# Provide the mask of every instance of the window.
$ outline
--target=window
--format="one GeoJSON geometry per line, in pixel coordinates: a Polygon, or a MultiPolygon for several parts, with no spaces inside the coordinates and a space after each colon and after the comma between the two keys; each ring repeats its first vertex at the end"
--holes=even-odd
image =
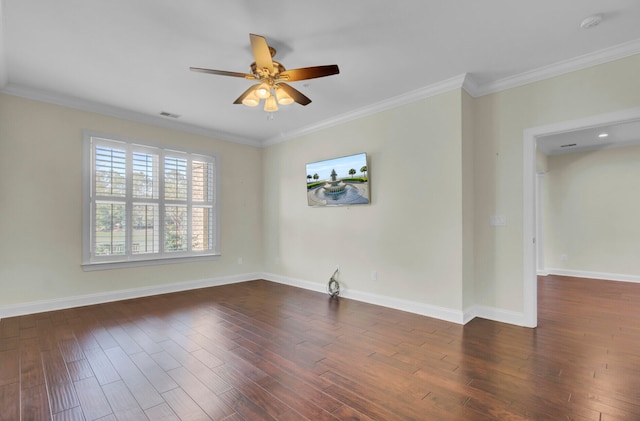
{"type": "Polygon", "coordinates": [[[169,149],[92,133],[85,133],[83,137],[84,150],[83,213],[83,266],[88,269],[166,262],[177,258],[190,259],[218,255],[218,242],[216,198],[216,159],[213,155],[200,154],[185,150],[169,149]]]}

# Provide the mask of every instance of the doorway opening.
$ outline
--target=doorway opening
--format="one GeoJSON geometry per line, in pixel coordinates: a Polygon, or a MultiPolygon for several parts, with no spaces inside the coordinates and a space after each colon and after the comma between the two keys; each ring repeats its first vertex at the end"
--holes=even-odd
{"type": "Polygon", "coordinates": [[[523,134],[523,265],[524,325],[528,327],[537,327],[537,288],[538,254],[544,245],[537,245],[537,192],[538,184],[536,168],[536,152],[539,142],[544,142],[544,138],[550,136],[609,125],[620,124],[640,120],[640,108],[634,108],[595,116],[525,129],[523,134]]]}

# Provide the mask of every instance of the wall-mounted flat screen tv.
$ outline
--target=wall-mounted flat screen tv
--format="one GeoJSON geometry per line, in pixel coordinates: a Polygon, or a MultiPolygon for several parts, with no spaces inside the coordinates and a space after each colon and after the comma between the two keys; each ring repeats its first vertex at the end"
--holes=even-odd
{"type": "Polygon", "coordinates": [[[308,205],[317,207],[328,206],[346,206],[370,203],[369,174],[366,152],[358,154],[321,161],[306,164],[307,192],[308,205]]]}

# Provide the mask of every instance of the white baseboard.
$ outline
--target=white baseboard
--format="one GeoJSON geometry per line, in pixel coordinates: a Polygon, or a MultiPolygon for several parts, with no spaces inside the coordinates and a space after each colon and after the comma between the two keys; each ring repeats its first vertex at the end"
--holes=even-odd
{"type": "MultiPolygon", "coordinates": [[[[269,273],[249,273],[237,275],[138,288],[83,295],[11,305],[0,306],[0,319],[10,317],[64,309],[163,294],[217,286],[262,279],[317,292],[326,293],[328,289],[326,285],[269,273]]],[[[523,314],[486,306],[475,305],[468,308],[463,311],[365,292],[347,289],[342,289],[340,295],[346,298],[421,315],[463,325],[477,317],[521,326],[525,325],[523,314]]]]}
{"type": "Polygon", "coordinates": [[[474,305],[465,311],[465,324],[469,321],[476,317],[485,319],[524,327],[528,327],[524,313],[511,311],[493,307],[478,305],[474,305]]]}
{"type": "MultiPolygon", "coordinates": [[[[462,311],[405,300],[371,293],[341,288],[340,292],[340,296],[358,301],[382,306],[438,319],[460,324],[464,324],[470,320],[465,320],[465,316],[462,311]]],[[[269,273],[263,273],[261,277],[266,280],[314,291],[319,292],[327,292],[327,286],[322,284],[291,278],[269,273]]]]}
{"type": "Polygon", "coordinates": [[[622,274],[598,272],[585,271],[565,269],[547,268],[546,271],[549,274],[554,275],[585,278],[627,282],[640,283],[640,276],[636,275],[622,274]]]}
{"type": "Polygon", "coordinates": [[[91,294],[68,297],[58,299],[30,302],[13,305],[0,306],[0,319],[3,318],[70,308],[136,298],[162,294],[243,282],[251,280],[260,279],[261,274],[257,273],[249,273],[222,277],[190,281],[168,284],[91,294]]]}

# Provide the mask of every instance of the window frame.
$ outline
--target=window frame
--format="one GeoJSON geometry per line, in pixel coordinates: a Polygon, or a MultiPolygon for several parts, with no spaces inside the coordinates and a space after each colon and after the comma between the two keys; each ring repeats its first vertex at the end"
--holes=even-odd
{"type": "Polygon", "coordinates": [[[197,151],[187,148],[166,145],[83,129],[82,136],[82,266],[84,271],[188,262],[215,259],[220,256],[220,214],[219,210],[220,166],[218,156],[214,153],[197,151]],[[100,145],[111,147],[120,144],[126,152],[126,192],[123,198],[113,198],[113,202],[125,203],[125,250],[125,254],[99,256],[95,254],[95,203],[104,201],[106,197],[95,194],[95,146],[100,145]],[[158,208],[157,224],[158,252],[144,253],[133,253],[133,208],[140,204],[157,204],[158,208]],[[135,197],[133,190],[133,153],[146,153],[157,154],[157,182],[158,199],[135,197]],[[165,206],[183,205],[187,207],[187,233],[188,245],[186,251],[175,251],[165,250],[165,206]],[[165,182],[164,161],[166,157],[186,158],[187,196],[186,200],[177,200],[165,199],[165,182]],[[209,208],[213,213],[211,221],[213,225],[211,238],[212,249],[192,250],[192,210],[197,207],[209,208]],[[209,188],[211,200],[194,200],[192,172],[194,162],[209,162],[212,166],[212,181],[209,188]]]}

